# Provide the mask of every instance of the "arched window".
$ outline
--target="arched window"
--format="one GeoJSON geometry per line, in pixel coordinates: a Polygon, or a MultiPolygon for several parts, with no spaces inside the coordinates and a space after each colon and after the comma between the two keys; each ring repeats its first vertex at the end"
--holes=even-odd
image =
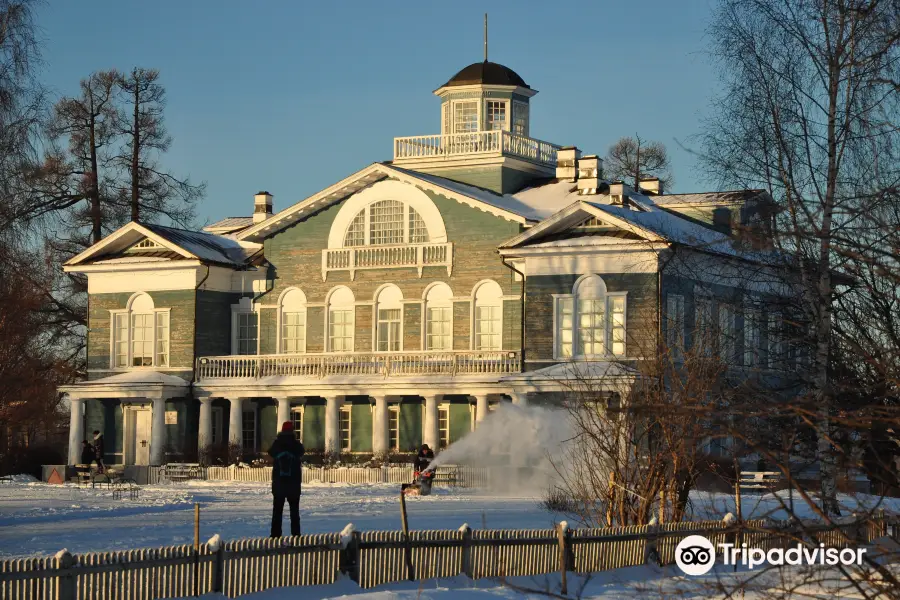
{"type": "Polygon", "coordinates": [[[625,293],[610,294],[604,282],[597,274],[580,278],[573,287],[571,295],[557,296],[556,317],[557,330],[556,357],[569,358],[573,356],[592,357],[609,355],[620,356],[625,354],[625,293]]]}
{"type": "Polygon", "coordinates": [[[125,310],[111,311],[112,325],[112,342],[113,354],[111,363],[114,368],[141,367],[164,367],[169,365],[169,309],[156,309],[152,299],[147,293],[140,293],[131,297],[125,310]]]}
{"type": "Polygon", "coordinates": [[[446,283],[437,283],[428,288],[425,298],[425,349],[439,351],[452,349],[452,290],[446,283]]]}
{"type": "Polygon", "coordinates": [[[395,285],[390,284],[381,288],[376,297],[376,313],[377,317],[376,328],[376,352],[396,352],[401,350],[401,337],[402,303],[403,298],[401,290],[395,285]]]}
{"type": "Polygon", "coordinates": [[[369,245],[395,245],[407,243],[412,244],[425,243],[429,241],[428,230],[422,217],[413,207],[397,200],[380,200],[370,204],[357,213],[348,226],[344,238],[344,247],[351,247],[369,245]]]}
{"type": "Polygon", "coordinates": [[[280,343],[280,353],[301,353],[306,351],[306,296],[300,289],[291,289],[282,296],[280,304],[280,322],[281,326],[280,343]]]}
{"type": "Polygon", "coordinates": [[[354,347],[355,297],[349,288],[342,286],[333,290],[329,295],[328,300],[327,323],[327,337],[328,345],[327,350],[333,352],[352,352],[354,347]]]}
{"type": "Polygon", "coordinates": [[[493,281],[486,281],[477,286],[474,293],[474,350],[500,350],[502,346],[502,291],[499,285],[493,281]]]}

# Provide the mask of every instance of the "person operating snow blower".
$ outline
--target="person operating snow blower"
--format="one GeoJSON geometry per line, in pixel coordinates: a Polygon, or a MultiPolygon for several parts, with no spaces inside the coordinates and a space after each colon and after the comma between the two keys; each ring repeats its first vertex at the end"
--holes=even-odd
{"type": "Polygon", "coordinates": [[[435,474],[435,470],[428,470],[429,466],[434,459],[434,453],[427,444],[423,444],[420,449],[414,461],[414,479],[412,483],[401,485],[401,492],[407,495],[428,495],[430,494],[435,474]]]}

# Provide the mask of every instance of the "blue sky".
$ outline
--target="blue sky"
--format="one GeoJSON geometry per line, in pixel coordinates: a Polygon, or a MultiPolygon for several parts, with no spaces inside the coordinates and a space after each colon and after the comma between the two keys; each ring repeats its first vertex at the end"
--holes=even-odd
{"type": "Polygon", "coordinates": [[[675,191],[696,191],[704,188],[694,157],[678,146],[698,131],[716,85],[715,73],[704,51],[706,27],[713,0],[672,0],[557,2],[492,2],[461,0],[450,2],[308,2],[180,0],[74,2],[49,0],[37,15],[45,42],[43,79],[56,94],[75,94],[79,80],[95,70],[138,66],[159,68],[168,96],[167,125],[175,140],[164,164],[177,173],[208,183],[208,194],[198,210],[201,221],[251,214],[253,193],[264,188],[272,193],[278,211],[371,163],[391,158],[393,136],[439,134],[439,100],[430,93],[462,67],[482,59],[482,13],[489,12],[491,60],[512,67],[539,93],[531,102],[531,136],[603,155],[614,140],[633,133],[667,144],[674,158],[675,191]]]}

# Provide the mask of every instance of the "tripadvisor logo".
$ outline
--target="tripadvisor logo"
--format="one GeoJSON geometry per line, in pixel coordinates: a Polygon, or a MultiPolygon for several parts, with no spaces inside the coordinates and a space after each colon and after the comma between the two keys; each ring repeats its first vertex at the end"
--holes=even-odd
{"type": "MultiPolygon", "coordinates": [[[[745,543],[738,547],[731,543],[718,544],[725,565],[745,565],[751,570],[760,565],[767,564],[775,566],[799,564],[832,566],[841,565],[846,566],[862,564],[867,548],[826,548],[824,543],[820,543],[818,547],[811,547],[801,544],[788,548],[775,548],[767,550],[749,547],[745,543]]],[[[692,535],[683,539],[676,547],[675,558],[677,566],[688,575],[696,576],[705,574],[711,570],[715,562],[715,547],[705,536],[692,535]]]]}

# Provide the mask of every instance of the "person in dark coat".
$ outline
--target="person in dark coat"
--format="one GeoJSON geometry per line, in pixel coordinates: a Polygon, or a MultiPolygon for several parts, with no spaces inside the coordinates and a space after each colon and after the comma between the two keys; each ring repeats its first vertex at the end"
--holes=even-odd
{"type": "Polygon", "coordinates": [[[292,422],[286,420],[268,452],[273,459],[272,481],[273,507],[271,534],[273,538],[282,536],[282,526],[284,502],[288,502],[290,515],[291,531],[292,536],[300,535],[299,500],[301,495],[302,477],[302,466],[301,459],[304,453],[304,446],[296,439],[292,422]]]}
{"type": "Polygon", "coordinates": [[[95,450],[93,446],[85,439],[83,443],[81,454],[81,459],[80,464],[86,465],[90,465],[94,461],[95,457],[95,450]]]}
{"type": "Polygon", "coordinates": [[[99,473],[104,473],[104,466],[105,446],[103,436],[98,429],[93,431],[94,439],[94,455],[98,468],[99,473]]]}
{"type": "Polygon", "coordinates": [[[427,444],[423,444],[420,449],[414,461],[414,470],[417,472],[421,472],[425,470],[429,464],[433,461],[435,457],[434,453],[427,444]]]}

